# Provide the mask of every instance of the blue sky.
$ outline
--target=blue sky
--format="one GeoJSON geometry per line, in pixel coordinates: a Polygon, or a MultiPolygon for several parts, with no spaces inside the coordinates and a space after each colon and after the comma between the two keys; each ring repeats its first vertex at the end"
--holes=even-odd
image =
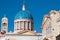
{"type": "MultiPolygon", "coordinates": [[[[43,17],[44,15],[49,13],[49,11],[54,10],[60,10],[60,0],[26,0],[26,10],[29,10],[31,13],[34,19],[34,30],[36,30],[38,32],[42,32],[41,28],[43,17]]],[[[0,0],[0,28],[1,26],[1,20],[5,13],[7,18],[8,18],[8,23],[9,21],[8,26],[9,28],[8,29],[9,31],[13,31],[14,25],[14,19],[17,13],[22,10],[22,8],[23,0],[0,0]]]]}

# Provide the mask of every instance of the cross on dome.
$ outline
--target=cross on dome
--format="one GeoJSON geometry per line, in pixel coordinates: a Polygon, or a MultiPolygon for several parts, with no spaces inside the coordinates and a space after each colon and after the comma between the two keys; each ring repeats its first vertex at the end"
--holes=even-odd
{"type": "Polygon", "coordinates": [[[25,0],[23,0],[23,4],[22,8],[23,12],[25,9],[25,0]]]}
{"type": "Polygon", "coordinates": [[[28,11],[24,8],[26,8],[25,5],[26,7],[25,2],[27,0],[23,0],[23,2],[22,11],[20,11],[16,14],[15,19],[16,20],[25,19],[29,20],[33,20],[33,18],[29,11],[28,11]]]}

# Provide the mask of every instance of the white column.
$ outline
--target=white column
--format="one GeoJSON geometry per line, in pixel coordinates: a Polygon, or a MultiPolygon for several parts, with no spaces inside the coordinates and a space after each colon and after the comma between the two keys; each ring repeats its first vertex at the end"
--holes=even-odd
{"type": "Polygon", "coordinates": [[[19,31],[20,29],[20,20],[19,22],[19,31]]]}
{"type": "Polygon", "coordinates": [[[31,31],[31,22],[29,22],[29,28],[31,31]]]}
{"type": "Polygon", "coordinates": [[[17,22],[17,29],[19,29],[19,22],[17,22]]]}
{"type": "Polygon", "coordinates": [[[17,31],[17,23],[16,21],[15,27],[15,31],[17,31]]]}
{"type": "Polygon", "coordinates": [[[19,21],[15,21],[17,22],[14,22],[14,31],[18,31],[19,29],[19,21]]]}
{"type": "Polygon", "coordinates": [[[21,28],[21,22],[19,20],[19,28],[21,28]]]}
{"type": "Polygon", "coordinates": [[[20,22],[20,29],[23,30],[24,30],[24,22],[22,22],[24,21],[20,22]]]}
{"type": "Polygon", "coordinates": [[[26,20],[25,25],[25,29],[28,29],[28,22],[26,20]]]}
{"type": "Polygon", "coordinates": [[[20,23],[20,30],[21,28],[21,21],[20,23]]]}
{"type": "Polygon", "coordinates": [[[24,20],[23,22],[23,31],[24,29],[24,20]]]}

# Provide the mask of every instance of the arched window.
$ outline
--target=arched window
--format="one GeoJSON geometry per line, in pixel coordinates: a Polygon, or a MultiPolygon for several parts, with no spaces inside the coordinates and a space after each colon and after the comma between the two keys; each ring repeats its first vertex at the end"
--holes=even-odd
{"type": "Polygon", "coordinates": [[[3,26],[7,26],[7,23],[3,23],[3,26]]]}

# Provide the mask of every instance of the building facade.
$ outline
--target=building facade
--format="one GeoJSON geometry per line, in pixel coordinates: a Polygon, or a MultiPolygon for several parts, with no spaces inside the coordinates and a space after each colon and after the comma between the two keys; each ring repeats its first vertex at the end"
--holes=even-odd
{"type": "Polygon", "coordinates": [[[34,26],[34,21],[32,16],[29,11],[26,10],[25,8],[26,8],[24,4],[23,3],[22,11],[19,11],[16,15],[14,21],[14,32],[8,32],[8,19],[5,15],[2,19],[1,28],[0,36],[0,40],[60,40],[60,11],[56,11],[54,10],[50,11],[50,13],[44,16],[42,24],[42,33],[38,33],[32,29],[34,28],[33,24],[34,26]]]}
{"type": "Polygon", "coordinates": [[[0,39],[1,40],[38,40],[42,39],[42,34],[40,34],[33,30],[34,26],[34,21],[32,16],[29,11],[24,8],[26,8],[24,4],[23,3],[22,10],[23,11],[19,11],[16,15],[14,21],[14,32],[8,32],[8,18],[5,16],[3,17],[1,23],[2,21],[1,26],[0,39]]]}
{"type": "Polygon", "coordinates": [[[60,11],[52,10],[48,13],[50,14],[45,15],[43,19],[42,28],[43,37],[44,35],[47,39],[48,38],[52,40],[60,40],[60,35],[59,37],[60,33],[60,11]]]}

